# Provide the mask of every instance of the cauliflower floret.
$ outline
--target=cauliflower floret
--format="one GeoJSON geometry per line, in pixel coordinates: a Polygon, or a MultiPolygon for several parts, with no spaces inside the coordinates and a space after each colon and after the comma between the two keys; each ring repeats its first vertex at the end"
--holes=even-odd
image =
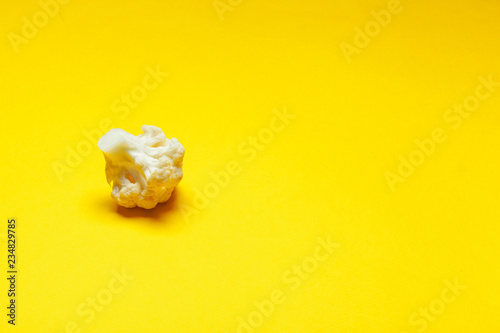
{"type": "Polygon", "coordinates": [[[175,187],[181,180],[183,176],[182,168],[184,152],[184,148],[176,138],[168,139],[160,128],[154,126],[142,125],[143,134],[135,136],[119,128],[112,129],[99,139],[98,146],[103,153],[106,163],[105,171],[108,184],[112,184],[113,189],[111,195],[116,203],[127,208],[132,208],[137,206],[148,209],[154,208],[157,204],[167,201],[175,187]]]}

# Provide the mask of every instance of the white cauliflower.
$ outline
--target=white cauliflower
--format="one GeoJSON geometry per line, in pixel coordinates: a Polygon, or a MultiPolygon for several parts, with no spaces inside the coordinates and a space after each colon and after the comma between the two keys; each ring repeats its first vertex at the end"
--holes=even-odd
{"type": "Polygon", "coordinates": [[[168,139],[160,128],[154,126],[142,125],[143,134],[135,136],[119,128],[112,129],[98,140],[98,147],[103,152],[106,163],[105,170],[108,184],[112,184],[113,189],[111,195],[116,203],[127,208],[132,208],[137,206],[148,209],[154,208],[157,204],[167,201],[175,187],[181,180],[183,176],[182,167],[185,149],[176,138],[168,139]]]}

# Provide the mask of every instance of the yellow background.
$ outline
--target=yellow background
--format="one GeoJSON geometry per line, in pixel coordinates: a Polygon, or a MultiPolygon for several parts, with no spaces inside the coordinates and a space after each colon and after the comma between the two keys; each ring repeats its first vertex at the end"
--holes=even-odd
{"type": "Polygon", "coordinates": [[[268,299],[272,291],[281,290],[287,297],[254,332],[418,332],[423,326],[410,324],[410,316],[439,298],[448,280],[468,287],[424,328],[426,332],[500,332],[500,281],[498,137],[500,88],[455,130],[442,118],[448,108],[474,93],[480,75],[500,81],[499,55],[499,1],[401,1],[402,10],[348,63],[340,48],[342,42],[353,44],[356,26],[362,28],[373,19],[369,11],[387,8],[386,1],[283,1],[243,0],[220,18],[211,1],[69,1],[16,53],[8,37],[10,32],[21,34],[23,21],[41,10],[37,0],[2,3],[0,26],[2,163],[1,167],[2,271],[6,271],[7,218],[17,218],[18,291],[17,326],[6,325],[7,281],[2,277],[0,332],[64,332],[69,322],[76,322],[81,332],[236,332],[239,318],[247,318],[256,309],[254,302],[268,299]],[[111,198],[105,179],[103,157],[93,140],[93,151],[59,180],[53,163],[65,163],[67,147],[74,149],[86,139],[84,131],[96,130],[103,119],[136,135],[144,123],[158,126],[185,146],[184,177],[170,202],[151,211],[117,209],[111,198]],[[392,193],[383,174],[397,171],[399,155],[407,156],[417,148],[413,140],[428,138],[436,127],[444,129],[448,139],[392,193]],[[242,171],[187,223],[178,207],[193,204],[194,195],[212,181],[210,174],[224,169],[229,161],[241,162],[242,171]],[[296,116],[250,163],[238,151],[238,145],[267,127],[276,110],[285,108],[296,116]],[[318,243],[316,237],[328,238],[341,245],[294,291],[283,279],[283,274],[310,257],[318,243]],[[110,104],[135,88],[156,65],[170,75],[122,120],[110,104]],[[87,324],[76,308],[108,287],[115,269],[136,277],[87,324]]]}

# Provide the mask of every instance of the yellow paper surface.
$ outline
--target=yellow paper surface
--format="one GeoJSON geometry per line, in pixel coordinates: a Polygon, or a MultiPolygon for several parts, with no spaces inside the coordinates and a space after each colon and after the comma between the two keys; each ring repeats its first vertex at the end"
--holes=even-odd
{"type": "Polygon", "coordinates": [[[496,1],[265,1],[261,0],[181,1],[31,1],[3,2],[0,23],[2,165],[1,174],[1,332],[498,332],[500,286],[498,134],[500,100],[499,35],[500,4],[496,1]],[[150,211],[120,208],[112,201],[104,172],[104,159],[95,142],[109,128],[119,127],[137,135],[144,124],[155,125],[185,145],[184,177],[169,202],[150,211]],[[8,323],[8,219],[16,219],[15,326],[8,323]]]}

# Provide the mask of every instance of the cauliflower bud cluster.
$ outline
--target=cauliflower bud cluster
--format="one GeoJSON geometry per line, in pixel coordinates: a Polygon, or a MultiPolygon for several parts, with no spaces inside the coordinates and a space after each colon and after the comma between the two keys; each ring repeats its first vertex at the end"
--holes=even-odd
{"type": "Polygon", "coordinates": [[[182,167],[185,149],[176,138],[168,139],[159,127],[145,125],[141,127],[143,134],[135,136],[119,128],[112,129],[98,140],[98,147],[103,152],[106,163],[105,171],[108,183],[113,187],[111,195],[116,203],[127,208],[132,208],[137,206],[148,209],[154,208],[157,204],[167,201],[175,187],[181,180],[183,176],[182,167]]]}

